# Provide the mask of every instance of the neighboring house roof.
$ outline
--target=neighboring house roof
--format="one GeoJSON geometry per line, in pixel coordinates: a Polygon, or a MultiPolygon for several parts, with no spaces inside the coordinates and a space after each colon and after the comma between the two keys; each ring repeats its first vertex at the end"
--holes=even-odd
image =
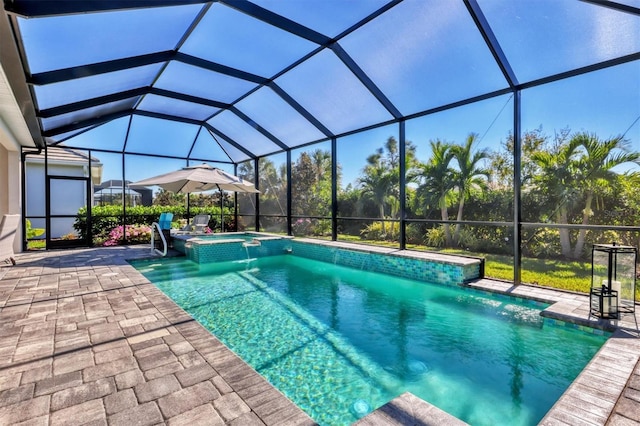
{"type": "MultiPolygon", "coordinates": [[[[104,181],[99,184],[94,186],[94,191],[97,195],[100,191],[105,191],[106,194],[111,190],[115,193],[121,193],[123,189],[123,180],[112,179],[110,180],[104,181]]],[[[135,185],[131,185],[131,181],[125,179],[124,184],[127,189],[127,193],[133,193],[141,196],[145,192],[152,193],[152,189],[145,186],[135,185]]]]}
{"type": "Polygon", "coordinates": [[[46,158],[49,164],[83,167],[89,165],[89,157],[91,160],[91,174],[93,185],[98,184],[102,179],[102,173],[103,165],[98,158],[88,155],[86,151],[60,147],[56,147],[54,148],[48,148],[46,155],[42,153],[39,155],[29,155],[25,157],[25,163],[38,164],[44,164],[45,158],[46,158]]]}
{"type": "MultiPolygon", "coordinates": [[[[61,164],[70,164],[68,165],[81,164],[86,165],[89,161],[89,156],[85,151],[66,148],[60,148],[48,149],[46,157],[50,163],[61,164]]],[[[43,163],[46,155],[43,153],[37,156],[33,155],[26,156],[25,162],[39,163],[43,163]]],[[[91,155],[91,161],[93,167],[102,165],[99,159],[91,155]]]]}
{"type": "MultiPolygon", "coordinates": [[[[94,187],[95,191],[99,190],[111,188],[122,188],[123,186],[123,180],[112,179],[110,180],[104,181],[94,187]]],[[[151,191],[151,189],[145,186],[135,185],[131,185],[131,181],[125,179],[124,186],[129,188],[137,190],[147,190],[151,191]]]]}

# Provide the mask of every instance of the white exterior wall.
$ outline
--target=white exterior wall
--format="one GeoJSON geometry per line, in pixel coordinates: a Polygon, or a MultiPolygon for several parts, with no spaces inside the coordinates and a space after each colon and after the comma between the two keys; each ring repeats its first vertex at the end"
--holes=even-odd
{"type": "MultiPolygon", "coordinates": [[[[20,154],[17,149],[7,149],[7,146],[13,148],[9,142],[8,137],[0,127],[0,216],[6,214],[21,214],[21,173],[20,154]]],[[[14,252],[21,252],[23,239],[22,234],[22,226],[20,225],[14,241],[14,252]]]]}

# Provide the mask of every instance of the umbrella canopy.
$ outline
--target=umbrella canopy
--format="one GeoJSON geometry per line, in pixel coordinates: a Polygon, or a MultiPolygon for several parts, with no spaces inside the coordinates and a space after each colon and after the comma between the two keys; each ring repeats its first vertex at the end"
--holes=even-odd
{"type": "MultiPolygon", "coordinates": [[[[254,184],[224,171],[206,164],[201,165],[185,167],[179,170],[167,173],[132,183],[129,185],[146,186],[150,186],[157,185],[168,191],[185,193],[200,192],[215,189],[222,191],[227,191],[253,193],[261,192],[255,188],[254,184]]],[[[221,227],[222,232],[224,229],[223,197],[221,193],[220,201],[221,227]]]]}
{"type": "Polygon", "coordinates": [[[206,164],[201,165],[185,167],[181,169],[132,183],[131,185],[150,186],[155,185],[159,186],[168,191],[185,193],[205,191],[215,189],[238,192],[259,193],[254,184],[224,171],[206,164]]]}

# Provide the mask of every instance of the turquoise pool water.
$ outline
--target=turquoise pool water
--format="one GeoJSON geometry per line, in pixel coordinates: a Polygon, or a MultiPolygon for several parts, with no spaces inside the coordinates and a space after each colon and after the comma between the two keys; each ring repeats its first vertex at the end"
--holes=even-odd
{"type": "Polygon", "coordinates": [[[342,267],[289,255],[261,258],[254,261],[199,265],[187,260],[167,260],[135,263],[136,267],[163,291],[318,422],[324,425],[347,425],[407,390],[432,404],[473,425],[533,425],[539,421],[599,349],[607,338],[571,329],[545,324],[538,314],[543,305],[460,288],[429,284],[342,267]]]}

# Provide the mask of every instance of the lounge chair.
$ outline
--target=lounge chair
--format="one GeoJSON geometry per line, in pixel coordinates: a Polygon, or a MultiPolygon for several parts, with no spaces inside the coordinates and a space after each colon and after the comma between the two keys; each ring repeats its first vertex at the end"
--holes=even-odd
{"type": "Polygon", "coordinates": [[[13,248],[14,241],[20,218],[19,214],[11,215],[5,214],[0,223],[0,261],[5,262],[9,262],[14,266],[16,262],[14,257],[15,255],[13,248]]]}
{"type": "Polygon", "coordinates": [[[205,214],[200,214],[194,216],[191,222],[184,227],[180,229],[177,233],[185,234],[198,233],[202,233],[208,225],[209,220],[211,215],[205,214]]]}
{"type": "Polygon", "coordinates": [[[201,215],[196,215],[192,220],[191,226],[192,228],[192,232],[198,233],[202,233],[208,225],[210,217],[210,215],[204,214],[199,214],[201,215]]]}

